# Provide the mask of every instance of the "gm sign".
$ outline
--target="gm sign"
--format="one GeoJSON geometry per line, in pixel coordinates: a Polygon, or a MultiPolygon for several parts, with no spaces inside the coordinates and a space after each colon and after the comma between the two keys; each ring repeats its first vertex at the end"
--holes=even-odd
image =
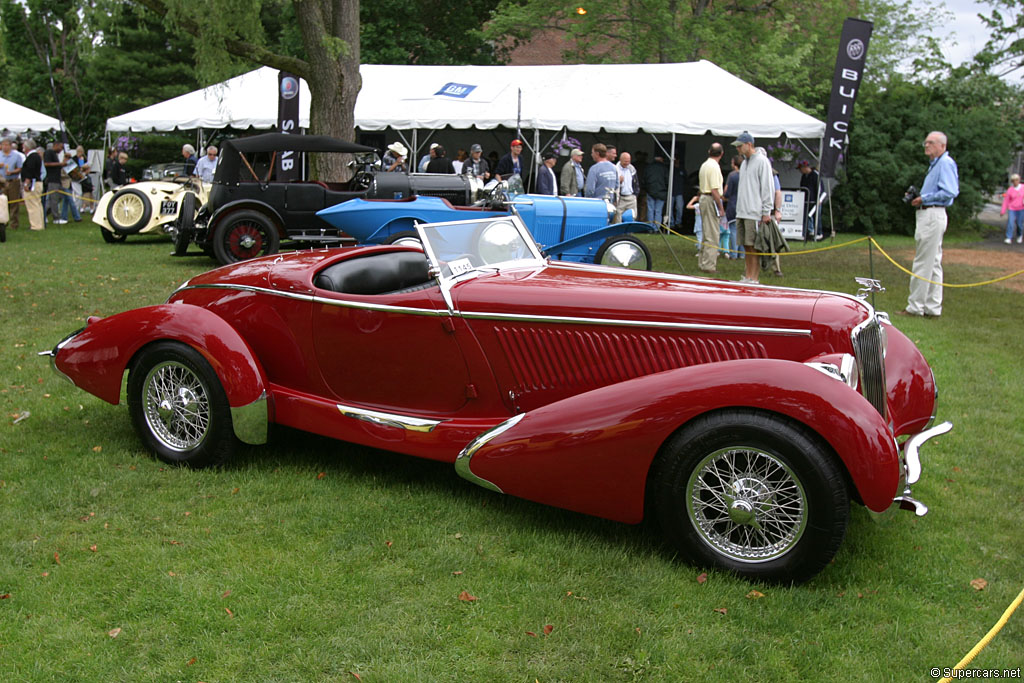
{"type": "Polygon", "coordinates": [[[441,96],[464,99],[478,86],[455,83],[446,83],[440,90],[435,93],[435,96],[441,96]]]}

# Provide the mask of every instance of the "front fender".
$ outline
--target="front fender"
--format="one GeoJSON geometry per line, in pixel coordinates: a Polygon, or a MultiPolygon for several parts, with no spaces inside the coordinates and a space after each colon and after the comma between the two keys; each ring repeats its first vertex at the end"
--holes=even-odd
{"type": "Polygon", "coordinates": [[[119,404],[122,379],[131,361],[142,347],[155,341],[172,340],[188,344],[204,356],[219,377],[232,408],[246,407],[263,397],[267,382],[264,371],[251,348],[235,329],[211,311],[194,305],[178,303],[153,306],[132,310],[102,319],[92,319],[85,329],[60,345],[53,359],[54,367],[80,388],[112,404],[119,404]]]}
{"type": "Polygon", "coordinates": [[[647,475],[655,455],[669,436],[698,415],[725,408],[746,407],[773,412],[800,422],[821,436],[839,456],[865,506],[878,512],[889,508],[899,485],[899,456],[896,443],[883,418],[863,397],[845,384],[801,363],[766,359],[746,359],[681,368],[633,379],[561,400],[516,417],[517,421],[503,432],[483,434],[462,453],[456,469],[469,479],[515,496],[632,524],[642,520],[647,475]]]}
{"type": "Polygon", "coordinates": [[[641,222],[629,222],[625,223],[610,224],[602,228],[551,246],[545,247],[544,251],[548,254],[555,254],[567,252],[594,243],[600,244],[609,237],[625,233],[655,232],[656,228],[650,224],[641,222]]]}

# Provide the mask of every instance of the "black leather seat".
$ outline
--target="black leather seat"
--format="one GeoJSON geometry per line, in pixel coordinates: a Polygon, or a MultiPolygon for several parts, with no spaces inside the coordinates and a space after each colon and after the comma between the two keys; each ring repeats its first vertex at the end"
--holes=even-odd
{"type": "Polygon", "coordinates": [[[428,288],[436,283],[428,274],[428,263],[424,254],[418,251],[402,251],[369,255],[340,262],[323,270],[315,277],[314,284],[318,288],[340,293],[366,295],[391,294],[428,288]]]}

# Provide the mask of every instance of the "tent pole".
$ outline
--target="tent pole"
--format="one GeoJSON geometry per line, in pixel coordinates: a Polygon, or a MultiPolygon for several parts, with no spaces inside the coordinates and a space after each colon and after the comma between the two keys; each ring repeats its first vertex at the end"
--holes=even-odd
{"type": "Polygon", "coordinates": [[[539,167],[541,158],[540,147],[540,131],[536,127],[534,130],[534,137],[533,164],[531,164],[531,176],[530,180],[532,184],[539,173],[539,167]]]}
{"type": "Polygon", "coordinates": [[[412,131],[412,146],[410,152],[408,163],[408,173],[414,173],[418,172],[418,160],[419,156],[418,149],[418,128],[414,128],[412,131]]]}
{"type": "Polygon", "coordinates": [[[676,135],[673,131],[671,139],[667,195],[665,207],[663,210],[663,222],[670,227],[673,214],[673,184],[675,173],[675,163],[676,135]]]}

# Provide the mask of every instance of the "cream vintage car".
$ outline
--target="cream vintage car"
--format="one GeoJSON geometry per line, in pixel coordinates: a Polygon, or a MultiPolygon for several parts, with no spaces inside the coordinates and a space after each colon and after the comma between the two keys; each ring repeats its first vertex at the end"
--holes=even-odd
{"type": "Polygon", "coordinates": [[[190,230],[199,209],[206,201],[209,187],[196,178],[180,176],[172,179],[134,183],[106,192],[96,206],[93,221],[99,225],[104,240],[109,243],[123,242],[130,234],[165,234],[173,236],[176,228],[185,223],[190,230]]]}

